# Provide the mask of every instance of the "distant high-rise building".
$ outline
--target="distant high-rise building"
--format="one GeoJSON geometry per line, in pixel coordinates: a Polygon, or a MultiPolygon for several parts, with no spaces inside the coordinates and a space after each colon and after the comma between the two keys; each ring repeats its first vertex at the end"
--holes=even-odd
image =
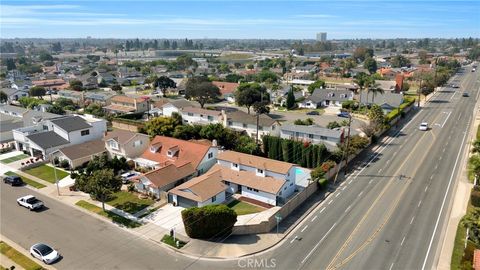
{"type": "Polygon", "coordinates": [[[316,38],[317,41],[324,42],[327,40],[327,33],[325,32],[319,32],[321,33],[317,33],[316,38]]]}

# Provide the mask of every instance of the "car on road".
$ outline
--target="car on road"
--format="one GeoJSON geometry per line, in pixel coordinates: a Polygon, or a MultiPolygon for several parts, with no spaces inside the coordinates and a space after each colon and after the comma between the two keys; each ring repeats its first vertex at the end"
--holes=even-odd
{"type": "Polygon", "coordinates": [[[453,88],[458,88],[460,87],[456,84],[451,84],[450,87],[453,88]]]}
{"type": "Polygon", "coordinates": [[[419,130],[423,131],[427,131],[428,129],[428,123],[424,122],[422,122],[419,127],[419,130]]]}
{"type": "Polygon", "coordinates": [[[54,249],[46,244],[40,243],[38,243],[31,246],[30,251],[30,255],[31,253],[32,257],[36,258],[42,261],[46,264],[50,264],[54,262],[60,258],[60,254],[54,249]]]}
{"type": "Polygon", "coordinates": [[[319,115],[321,114],[317,111],[311,111],[306,113],[308,115],[319,115]]]}
{"type": "Polygon", "coordinates": [[[476,70],[474,67],[471,71],[471,72],[475,72],[476,70]]]}
{"type": "Polygon", "coordinates": [[[337,115],[338,117],[349,118],[350,116],[351,115],[347,112],[339,112],[337,115]]]}
{"type": "Polygon", "coordinates": [[[463,92],[462,97],[469,97],[469,94],[467,92],[463,92]]]}
{"type": "Polygon", "coordinates": [[[24,184],[21,178],[22,177],[16,176],[8,176],[3,179],[4,183],[9,184],[13,186],[22,186],[24,184]]]}
{"type": "Polygon", "coordinates": [[[43,208],[44,206],[43,202],[32,195],[26,195],[28,196],[21,197],[17,199],[17,204],[26,208],[32,211],[33,210],[35,210],[43,208]]]}
{"type": "Polygon", "coordinates": [[[121,174],[121,178],[123,183],[126,184],[130,182],[130,180],[136,176],[140,175],[140,173],[135,171],[131,171],[121,174]]]}

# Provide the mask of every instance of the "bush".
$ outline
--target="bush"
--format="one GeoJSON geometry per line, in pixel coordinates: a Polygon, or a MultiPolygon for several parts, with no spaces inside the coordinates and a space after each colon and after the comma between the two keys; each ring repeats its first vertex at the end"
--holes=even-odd
{"type": "Polygon", "coordinates": [[[234,210],[231,209],[225,205],[221,204],[222,205],[209,205],[202,207],[193,207],[182,211],[182,218],[187,235],[192,238],[199,238],[203,239],[228,235],[231,233],[234,225],[237,220],[237,215],[234,210]]]}
{"type": "Polygon", "coordinates": [[[60,163],[60,166],[65,169],[69,168],[70,166],[69,162],[68,161],[64,159],[64,161],[63,159],[60,163]]]}
{"type": "Polygon", "coordinates": [[[53,160],[53,164],[56,166],[60,165],[59,164],[59,158],[57,157],[56,156],[53,160]]]}
{"type": "Polygon", "coordinates": [[[134,192],[135,190],[135,185],[132,183],[130,183],[127,187],[128,192],[134,192]]]}
{"type": "Polygon", "coordinates": [[[131,170],[135,168],[135,162],[133,160],[130,160],[126,161],[126,163],[129,169],[131,170]]]}
{"type": "Polygon", "coordinates": [[[479,190],[475,188],[471,190],[471,204],[476,207],[480,207],[480,190],[479,190]]]}
{"type": "Polygon", "coordinates": [[[332,121],[334,122],[330,122],[327,124],[327,128],[329,129],[332,129],[341,127],[341,125],[336,121],[332,121]]]}

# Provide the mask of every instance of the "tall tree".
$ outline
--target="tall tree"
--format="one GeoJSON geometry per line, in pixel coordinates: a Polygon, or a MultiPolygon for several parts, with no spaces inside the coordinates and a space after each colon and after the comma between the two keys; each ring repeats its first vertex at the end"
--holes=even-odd
{"type": "Polygon", "coordinates": [[[364,66],[369,72],[371,74],[375,73],[377,70],[377,62],[371,57],[367,57],[364,62],[364,66]]]}
{"type": "Polygon", "coordinates": [[[324,88],[325,86],[325,81],[323,80],[318,80],[313,83],[309,85],[307,89],[310,94],[313,94],[314,90],[318,88],[324,88]]]}
{"type": "Polygon", "coordinates": [[[286,103],[287,109],[293,109],[295,106],[295,97],[293,91],[293,86],[289,91],[287,95],[287,98],[286,103]]]}
{"type": "Polygon", "coordinates": [[[376,83],[373,83],[373,85],[369,86],[367,92],[368,90],[367,94],[370,93],[372,93],[372,105],[374,102],[375,96],[378,94],[384,94],[384,90],[378,86],[380,85],[376,83]]]}
{"type": "Polygon", "coordinates": [[[166,97],[167,92],[169,88],[176,88],[176,84],[173,80],[168,77],[164,76],[161,76],[155,80],[154,85],[156,87],[160,88],[162,91],[164,97],[166,97]]]}
{"type": "Polygon", "coordinates": [[[46,93],[46,89],[40,86],[35,86],[29,89],[29,95],[33,97],[37,97],[41,99],[44,99],[42,98],[46,93]]]}
{"type": "Polygon", "coordinates": [[[8,101],[8,97],[6,93],[4,91],[0,91],[0,103],[6,103],[8,101]]]}
{"type": "Polygon", "coordinates": [[[270,99],[265,87],[257,83],[241,83],[235,93],[235,100],[237,105],[246,107],[249,114],[250,114],[250,109],[255,103],[269,100],[270,99]]]}
{"type": "Polygon", "coordinates": [[[94,171],[87,185],[89,186],[90,193],[98,200],[102,201],[102,208],[105,212],[105,202],[111,194],[120,190],[122,183],[118,176],[115,176],[112,169],[103,169],[94,171]]]}
{"type": "Polygon", "coordinates": [[[186,92],[185,97],[188,99],[192,99],[198,102],[202,109],[206,102],[212,101],[217,98],[221,95],[220,90],[217,86],[213,85],[204,75],[200,77],[193,77],[188,80],[186,86],[186,92]]]}

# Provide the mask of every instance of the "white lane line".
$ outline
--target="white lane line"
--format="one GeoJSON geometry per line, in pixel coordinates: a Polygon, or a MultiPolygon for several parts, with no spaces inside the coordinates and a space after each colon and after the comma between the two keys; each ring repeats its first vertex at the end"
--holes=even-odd
{"type": "Polygon", "coordinates": [[[314,222],[316,220],[318,216],[314,216],[314,218],[312,218],[311,222],[314,222]]]}
{"type": "Polygon", "coordinates": [[[378,170],[378,173],[381,173],[382,169],[382,168],[378,170]]]}
{"type": "MultiPolygon", "coordinates": [[[[441,214],[445,205],[446,199],[453,179],[456,168],[458,164],[458,161],[462,152],[461,150],[464,145],[465,140],[467,133],[467,132],[464,132],[464,136],[462,140],[461,146],[458,152],[451,175],[442,203],[436,222],[427,251],[424,262],[422,268],[422,270],[426,269],[425,268],[433,242],[439,223],[441,216],[441,214]]],[[[466,131],[467,131],[470,126],[470,123],[471,119],[469,118],[467,125],[466,131]]]]}
{"type": "Polygon", "coordinates": [[[410,224],[412,224],[415,218],[416,217],[412,217],[410,224]]]}
{"type": "Polygon", "coordinates": [[[436,170],[438,168],[438,164],[437,164],[434,169],[436,170]]]}
{"type": "Polygon", "coordinates": [[[332,200],[330,200],[328,204],[329,205],[334,201],[332,200]]]}
{"type": "Polygon", "coordinates": [[[363,194],[363,191],[361,192],[356,196],[359,197],[363,194]]]}
{"type": "Polygon", "coordinates": [[[347,186],[345,186],[341,189],[344,190],[345,190],[347,186]]]}
{"type": "Polygon", "coordinates": [[[421,203],[423,202],[420,200],[417,206],[418,207],[420,207],[421,203]]]}
{"type": "Polygon", "coordinates": [[[296,236],[289,242],[292,243],[297,239],[297,236],[296,236]]]}
{"type": "Polygon", "coordinates": [[[451,101],[457,92],[454,92],[454,93],[451,97],[450,99],[451,101]]]}
{"type": "Polygon", "coordinates": [[[374,179],[370,180],[368,184],[371,184],[373,180],[374,179]]]}
{"type": "Polygon", "coordinates": [[[442,153],[444,153],[446,149],[444,148],[443,147],[442,153]]]}
{"type": "Polygon", "coordinates": [[[426,186],[424,192],[427,192],[428,188],[428,186],[426,186]]]}
{"type": "Polygon", "coordinates": [[[335,196],[336,197],[338,197],[341,193],[342,192],[338,192],[335,196]]]}
{"type": "Polygon", "coordinates": [[[406,236],[404,236],[402,240],[400,245],[402,246],[406,238],[406,236]]]}
{"type": "Polygon", "coordinates": [[[398,151],[396,151],[392,154],[395,156],[396,155],[398,151]]]}
{"type": "Polygon", "coordinates": [[[443,129],[444,126],[448,120],[451,114],[451,112],[449,112],[447,117],[441,126],[443,129]]]}
{"type": "Polygon", "coordinates": [[[390,159],[386,161],[387,165],[390,161],[390,159]]]}
{"type": "Polygon", "coordinates": [[[347,183],[350,184],[351,184],[353,180],[351,180],[347,183]]]}
{"type": "Polygon", "coordinates": [[[434,176],[433,173],[430,178],[430,180],[432,180],[434,176]]]}
{"type": "Polygon", "coordinates": [[[308,225],[307,225],[300,231],[303,232],[308,228],[308,225]]]}
{"type": "Polygon", "coordinates": [[[389,269],[389,270],[393,270],[392,269],[394,265],[394,263],[392,263],[389,269]]]}
{"type": "Polygon", "coordinates": [[[439,161],[441,161],[443,157],[444,156],[440,156],[439,161]]]}
{"type": "Polygon", "coordinates": [[[344,212],[347,213],[348,211],[349,209],[350,211],[351,206],[350,204],[344,212]]]}
{"type": "Polygon", "coordinates": [[[325,209],[325,207],[321,209],[319,213],[322,213],[325,209]]]}
{"type": "Polygon", "coordinates": [[[305,262],[312,254],[314,252],[327,236],[336,225],[338,223],[335,223],[320,240],[314,247],[307,255],[302,261],[301,264],[305,263],[305,262]]]}

